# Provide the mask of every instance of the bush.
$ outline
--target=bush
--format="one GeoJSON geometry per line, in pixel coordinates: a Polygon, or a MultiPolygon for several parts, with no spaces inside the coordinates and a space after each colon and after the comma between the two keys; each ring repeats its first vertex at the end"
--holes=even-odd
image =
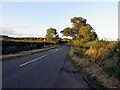
{"type": "MultiPolygon", "coordinates": [[[[4,41],[3,39],[2,44],[2,55],[14,53],[19,53],[17,52],[23,51],[35,49],[39,49],[43,48],[44,44],[43,42],[21,42],[23,41],[19,42],[17,40],[15,41],[4,41]]],[[[53,43],[46,42],[45,44],[46,46],[51,45],[53,45],[53,43]]]]}
{"type": "Polygon", "coordinates": [[[97,41],[93,41],[91,42],[86,42],[83,46],[84,48],[89,49],[90,47],[98,49],[99,48],[105,43],[103,42],[97,41]]]}
{"type": "Polygon", "coordinates": [[[73,43],[74,46],[80,46],[80,41],[78,40],[74,40],[73,43]]]}
{"type": "Polygon", "coordinates": [[[90,57],[88,54],[84,54],[84,56],[83,57],[87,59],[91,58],[90,57]]]}
{"type": "Polygon", "coordinates": [[[107,72],[109,75],[113,76],[112,75],[116,77],[120,80],[120,49],[119,48],[120,44],[116,42],[109,42],[105,43],[102,47],[99,48],[101,49],[98,49],[101,55],[100,56],[98,61],[97,62],[98,65],[99,63],[100,67],[101,65],[105,72],[107,72]]]}
{"type": "Polygon", "coordinates": [[[120,69],[118,65],[117,65],[115,60],[109,60],[108,62],[104,63],[103,69],[105,69],[103,70],[109,74],[109,75],[114,76],[118,78],[120,81],[120,69]]]}
{"type": "Polygon", "coordinates": [[[96,50],[98,49],[94,48],[91,47],[91,48],[85,51],[85,54],[90,56],[91,58],[92,63],[93,62],[97,60],[100,56],[100,52],[96,50]]]}
{"type": "Polygon", "coordinates": [[[100,58],[105,60],[109,58],[107,57],[109,57],[111,53],[110,53],[109,49],[101,47],[99,50],[100,54],[101,52],[101,57],[100,58]]]}
{"type": "Polygon", "coordinates": [[[15,47],[17,46],[10,46],[12,47],[3,48],[2,50],[2,54],[10,53],[14,53],[19,51],[20,50],[15,47]]]}
{"type": "Polygon", "coordinates": [[[74,53],[75,55],[81,57],[79,58],[83,57],[84,53],[83,49],[79,48],[75,49],[74,53]]]}

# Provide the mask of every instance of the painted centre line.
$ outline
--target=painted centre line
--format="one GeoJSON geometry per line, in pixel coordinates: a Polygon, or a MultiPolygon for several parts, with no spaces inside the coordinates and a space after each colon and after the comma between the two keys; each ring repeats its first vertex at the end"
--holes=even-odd
{"type": "Polygon", "coordinates": [[[37,58],[27,62],[20,65],[19,66],[21,67],[30,63],[37,61],[37,60],[47,56],[48,55],[44,55],[42,56],[37,58]]]}

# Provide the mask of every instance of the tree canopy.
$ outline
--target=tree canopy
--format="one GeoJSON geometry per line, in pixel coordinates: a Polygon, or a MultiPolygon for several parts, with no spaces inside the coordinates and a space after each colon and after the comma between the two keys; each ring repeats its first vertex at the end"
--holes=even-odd
{"type": "Polygon", "coordinates": [[[75,18],[71,18],[71,22],[73,26],[71,27],[75,30],[78,31],[81,27],[86,25],[87,20],[85,18],[81,17],[73,17],[75,18]]]}
{"type": "Polygon", "coordinates": [[[71,18],[72,27],[71,28],[69,27],[66,28],[62,31],[60,32],[64,35],[62,36],[71,36],[73,39],[74,37],[75,39],[76,35],[81,27],[86,25],[86,22],[87,20],[81,17],[73,17],[75,18],[71,18]]]}
{"type": "Polygon", "coordinates": [[[50,29],[47,29],[46,39],[51,42],[51,40],[52,42],[54,38],[58,38],[60,36],[57,34],[57,30],[53,28],[48,28],[50,29]]]}
{"type": "Polygon", "coordinates": [[[87,24],[87,20],[85,18],[81,17],[74,17],[72,18],[71,19],[72,27],[71,28],[69,27],[66,28],[62,31],[60,32],[64,35],[62,36],[69,36],[73,38],[73,40],[77,40],[78,43],[78,40],[80,45],[81,45],[87,42],[96,40],[97,39],[97,35],[95,31],[91,25],[89,24],[87,24]]]}

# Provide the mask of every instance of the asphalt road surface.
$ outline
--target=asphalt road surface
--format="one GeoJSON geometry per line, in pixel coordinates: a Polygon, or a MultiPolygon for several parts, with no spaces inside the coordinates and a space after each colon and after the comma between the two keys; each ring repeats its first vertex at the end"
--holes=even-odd
{"type": "Polygon", "coordinates": [[[67,44],[64,44],[64,45],[57,47],[57,48],[42,52],[41,52],[27,56],[23,56],[23,57],[16,58],[2,62],[2,84],[3,88],[90,88],[89,84],[88,84],[84,78],[84,77],[77,73],[76,72],[74,66],[67,60],[69,49],[67,44]]]}

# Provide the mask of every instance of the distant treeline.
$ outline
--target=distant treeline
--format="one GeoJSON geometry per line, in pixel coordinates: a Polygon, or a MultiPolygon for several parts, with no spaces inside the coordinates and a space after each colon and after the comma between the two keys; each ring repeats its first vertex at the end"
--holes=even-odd
{"type": "Polygon", "coordinates": [[[0,44],[0,48],[2,48],[2,55],[8,54],[19,53],[20,51],[24,51],[36,49],[39,49],[52,46],[54,45],[61,44],[68,42],[68,39],[64,39],[58,38],[55,39],[55,42],[51,42],[45,41],[44,43],[44,39],[46,38],[36,38],[32,37],[28,38],[30,37],[24,38],[17,38],[5,36],[2,36],[0,43],[3,43],[1,44],[0,44]],[[45,47],[44,45],[45,42],[45,47]]]}
{"type": "Polygon", "coordinates": [[[0,35],[0,37],[3,41],[4,40],[17,41],[22,41],[20,42],[29,41],[27,42],[32,41],[44,41],[45,38],[40,37],[36,38],[38,37],[11,37],[4,35],[0,35]]]}
{"type": "Polygon", "coordinates": [[[70,42],[71,40],[72,39],[64,38],[63,39],[58,37],[57,38],[53,38],[53,41],[50,41],[45,38],[41,37],[11,37],[4,35],[0,35],[0,40],[5,41],[10,41],[23,42],[44,42],[45,40],[45,42],[58,43],[58,44],[62,42],[70,42]]]}

